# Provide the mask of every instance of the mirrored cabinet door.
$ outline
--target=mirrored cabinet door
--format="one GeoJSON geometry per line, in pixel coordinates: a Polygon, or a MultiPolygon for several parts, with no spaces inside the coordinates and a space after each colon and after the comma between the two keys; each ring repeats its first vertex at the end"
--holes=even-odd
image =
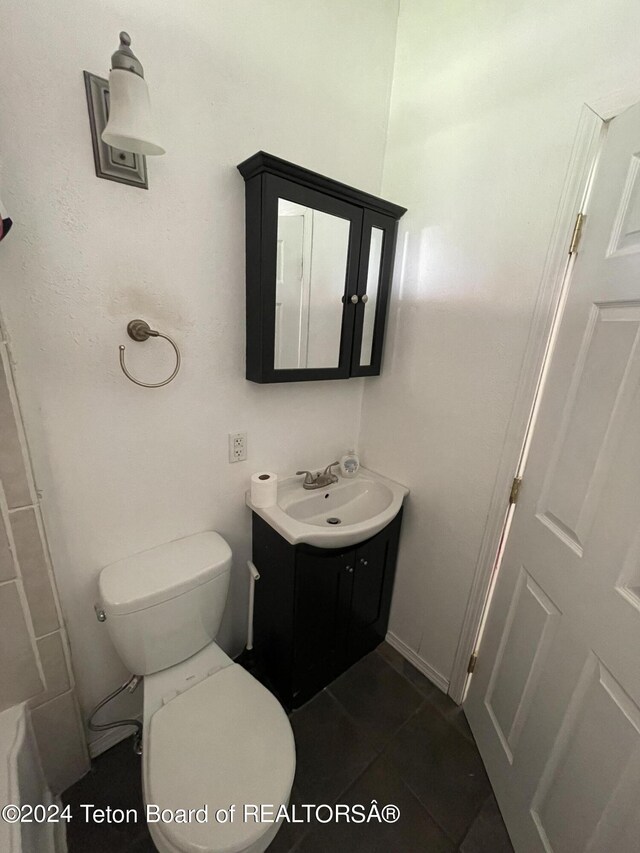
{"type": "Polygon", "coordinates": [[[265,175],[263,189],[262,246],[262,299],[266,309],[262,346],[270,381],[291,381],[321,378],[340,378],[349,376],[355,307],[346,295],[356,293],[363,213],[358,207],[275,176],[265,175]]]}
{"type": "Polygon", "coordinates": [[[349,250],[350,220],[279,197],[276,268],[274,369],[339,368],[339,362],[345,289],[347,280],[349,250]]]}
{"type": "Polygon", "coordinates": [[[397,224],[394,219],[369,211],[364,211],[362,243],[358,284],[351,375],[376,375],[380,373],[385,324],[393,262],[397,224]]]}
{"type": "Polygon", "coordinates": [[[246,378],[261,383],[336,379],[379,374],[397,223],[406,209],[261,151],[237,166],[245,180],[246,216],[246,378]]]}
{"type": "Polygon", "coordinates": [[[372,361],[375,315],[379,290],[384,233],[382,229],[375,227],[371,229],[369,256],[367,262],[366,292],[360,297],[363,304],[363,324],[359,363],[360,366],[370,366],[372,361]]]}

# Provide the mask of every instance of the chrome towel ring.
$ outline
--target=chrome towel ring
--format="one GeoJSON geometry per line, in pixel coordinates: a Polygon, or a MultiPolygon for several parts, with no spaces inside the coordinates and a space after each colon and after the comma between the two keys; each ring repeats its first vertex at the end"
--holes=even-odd
{"type": "Polygon", "coordinates": [[[181,356],[177,345],[169,336],[152,329],[144,320],[138,319],[129,322],[127,326],[127,332],[130,338],[135,341],[140,342],[146,341],[150,336],[163,338],[169,342],[173,348],[176,356],[176,364],[175,368],[169,377],[162,382],[154,383],[149,383],[143,382],[135,378],[128,370],[125,364],[125,345],[119,345],[119,351],[120,365],[124,373],[131,381],[140,386],[151,388],[161,387],[171,382],[175,377],[180,369],[181,361],[181,356]]]}

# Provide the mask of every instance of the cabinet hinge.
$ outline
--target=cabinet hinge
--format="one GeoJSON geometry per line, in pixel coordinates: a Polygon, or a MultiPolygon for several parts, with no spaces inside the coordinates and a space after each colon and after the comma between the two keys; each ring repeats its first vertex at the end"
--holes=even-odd
{"type": "Polygon", "coordinates": [[[522,482],[522,477],[515,476],[513,480],[509,497],[509,504],[516,504],[518,499],[519,494],[522,482]]]}
{"type": "Polygon", "coordinates": [[[569,254],[571,255],[577,252],[582,233],[584,221],[586,217],[584,213],[580,212],[577,215],[569,249],[569,254]]]}
{"type": "Polygon", "coordinates": [[[469,674],[473,673],[475,669],[478,656],[477,652],[474,652],[471,656],[469,660],[467,671],[468,675],[469,674]]]}

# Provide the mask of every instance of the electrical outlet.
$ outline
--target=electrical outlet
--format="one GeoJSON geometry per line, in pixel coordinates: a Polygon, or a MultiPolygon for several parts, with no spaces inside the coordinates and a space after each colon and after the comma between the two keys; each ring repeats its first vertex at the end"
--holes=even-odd
{"type": "Polygon", "coordinates": [[[228,437],[229,445],[229,462],[233,463],[247,460],[247,433],[229,433],[228,437]]]}

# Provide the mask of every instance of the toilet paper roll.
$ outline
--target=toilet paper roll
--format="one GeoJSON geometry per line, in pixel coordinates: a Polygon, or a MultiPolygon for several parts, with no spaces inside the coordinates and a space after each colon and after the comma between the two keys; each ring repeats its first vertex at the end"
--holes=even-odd
{"type": "Polygon", "coordinates": [[[255,507],[263,508],[274,505],[277,499],[277,474],[270,472],[259,472],[251,475],[251,501],[255,507]]]}

